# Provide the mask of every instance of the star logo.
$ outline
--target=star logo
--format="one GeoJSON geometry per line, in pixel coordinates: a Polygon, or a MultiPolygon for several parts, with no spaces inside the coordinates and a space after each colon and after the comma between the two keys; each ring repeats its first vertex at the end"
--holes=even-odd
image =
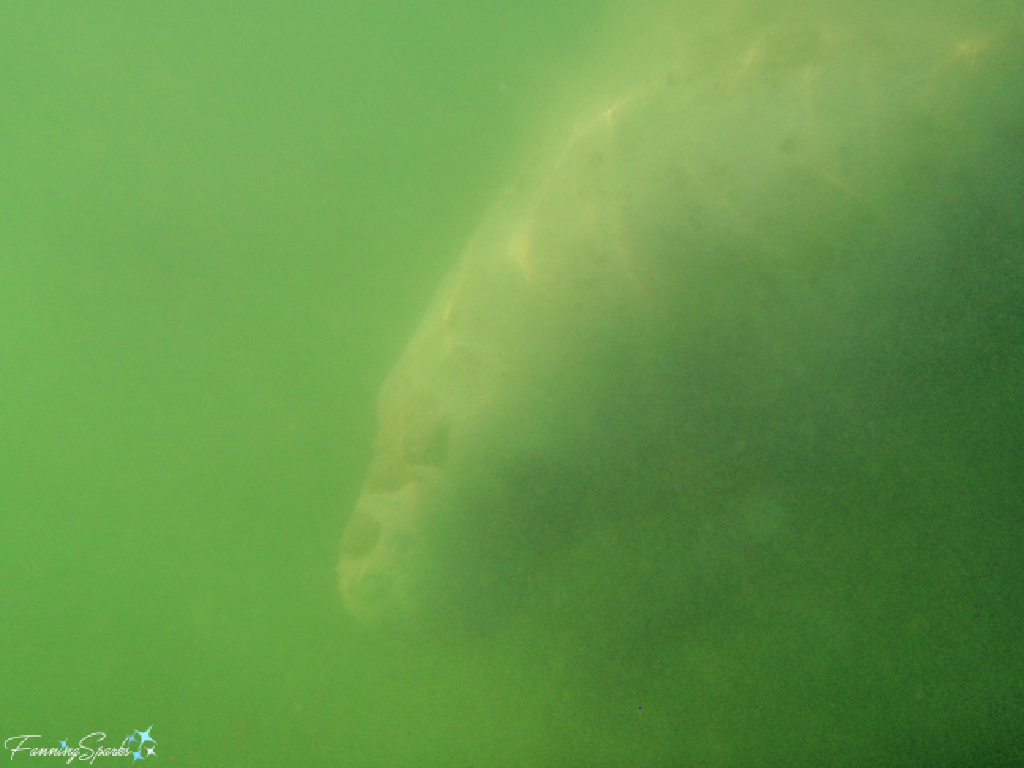
{"type": "Polygon", "coordinates": [[[126,737],[128,742],[133,744],[138,736],[138,751],[130,751],[133,758],[132,762],[139,760],[144,760],[148,757],[152,756],[156,756],[155,749],[157,744],[151,735],[153,725],[144,731],[136,730],[130,735],[126,737]],[[148,741],[152,746],[145,746],[148,741]]]}

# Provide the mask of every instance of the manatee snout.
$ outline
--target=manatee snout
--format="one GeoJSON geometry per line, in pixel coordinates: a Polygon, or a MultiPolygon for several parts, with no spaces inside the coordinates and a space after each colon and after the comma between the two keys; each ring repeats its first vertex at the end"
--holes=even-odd
{"type": "Polygon", "coordinates": [[[366,626],[378,626],[407,617],[413,603],[415,565],[422,545],[422,483],[411,482],[394,491],[364,491],[346,526],[341,542],[338,571],[343,601],[350,613],[366,626]]]}

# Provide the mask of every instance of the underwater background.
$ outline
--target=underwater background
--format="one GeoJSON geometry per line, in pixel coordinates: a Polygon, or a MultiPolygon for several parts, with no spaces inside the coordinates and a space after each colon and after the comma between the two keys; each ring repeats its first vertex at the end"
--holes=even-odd
{"type": "Polygon", "coordinates": [[[337,544],[369,459],[377,389],[508,170],[550,72],[563,67],[596,18],[596,3],[70,3],[31,1],[0,5],[0,596],[0,719],[4,737],[40,733],[39,747],[106,731],[105,746],[119,746],[124,734],[153,725],[159,759],[179,765],[385,764],[394,757],[390,721],[401,714],[376,710],[369,695],[379,687],[363,645],[354,644],[337,589],[337,544]]]}
{"type": "MultiPolygon", "coordinates": [[[[325,765],[368,766],[573,765],[575,716],[560,718],[558,700],[513,652],[505,669],[492,663],[501,653],[420,655],[415,647],[392,647],[359,630],[343,610],[337,584],[338,541],[370,460],[377,390],[475,227],[547,125],[570,118],[578,82],[599,77],[578,72],[612,30],[602,2],[114,3],[9,0],[0,11],[0,737],[40,734],[29,746],[52,747],[103,731],[107,748],[152,725],[156,759],[179,765],[325,765]]],[[[585,733],[589,764],[619,764],[636,752],[639,764],[667,764],[674,747],[663,722],[644,737],[657,700],[640,687],[622,689],[617,700],[575,704],[603,718],[585,733]]],[[[992,716],[1018,750],[999,753],[1007,765],[1024,764],[1024,705],[1020,684],[992,716]]],[[[1020,517],[1001,540],[999,581],[1024,562],[1020,517]]],[[[1000,638],[1020,642],[1024,612],[1019,591],[992,600],[1010,619],[1000,638]]],[[[1019,442],[1007,441],[994,477],[1024,464],[1019,442]]],[[[1006,651],[1024,668],[1024,646],[1006,651]]]]}

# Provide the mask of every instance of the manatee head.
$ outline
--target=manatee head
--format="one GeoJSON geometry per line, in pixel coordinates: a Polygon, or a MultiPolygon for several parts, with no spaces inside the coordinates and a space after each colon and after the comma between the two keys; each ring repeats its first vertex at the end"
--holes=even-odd
{"type": "Polygon", "coordinates": [[[381,424],[372,464],[360,496],[347,524],[342,538],[339,569],[340,585],[345,605],[354,617],[368,627],[408,623],[424,601],[421,593],[429,551],[430,526],[439,519],[438,507],[442,496],[448,451],[449,422],[439,411],[436,399],[421,393],[408,398],[389,398],[387,389],[381,401],[381,424]]]}
{"type": "Polygon", "coordinates": [[[344,603],[353,616],[366,625],[375,626],[396,622],[410,613],[416,602],[417,582],[415,565],[422,556],[423,498],[428,492],[429,485],[421,481],[411,481],[398,488],[368,490],[364,491],[349,519],[341,541],[341,557],[338,570],[344,603]]]}

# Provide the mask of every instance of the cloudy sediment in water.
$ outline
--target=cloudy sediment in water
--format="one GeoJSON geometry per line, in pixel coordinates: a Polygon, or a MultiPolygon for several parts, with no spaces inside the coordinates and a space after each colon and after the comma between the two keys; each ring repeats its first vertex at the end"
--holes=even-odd
{"type": "Polygon", "coordinates": [[[540,766],[996,765],[1021,763],[1024,445],[1024,12],[1019,2],[587,2],[383,3],[225,5],[0,3],[0,616],[0,719],[7,738],[41,734],[24,746],[56,749],[102,731],[106,749],[147,728],[156,756],[175,765],[540,766]]]}

